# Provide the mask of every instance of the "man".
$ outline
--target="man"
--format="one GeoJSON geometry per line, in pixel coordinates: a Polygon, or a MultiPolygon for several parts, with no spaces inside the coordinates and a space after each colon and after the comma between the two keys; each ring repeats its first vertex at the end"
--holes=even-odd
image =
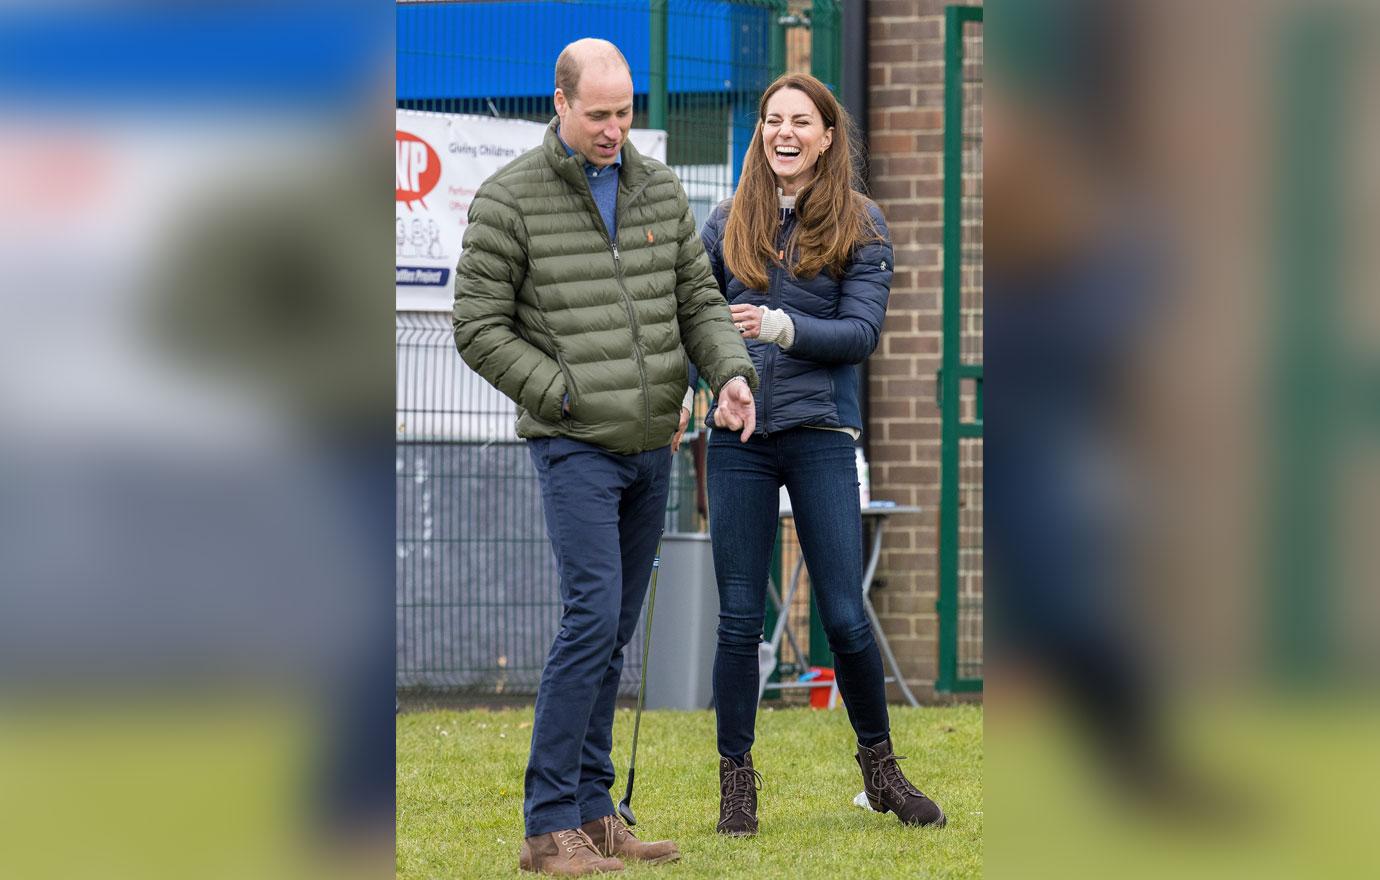
{"type": "Polygon", "coordinates": [[[674,842],[639,842],[617,817],[608,790],[613,783],[612,722],[624,651],[639,617],[664,519],[673,443],[686,427],[681,405],[692,360],[719,396],[719,424],[748,438],[756,425],[752,396],[758,378],[711,273],[683,190],[667,166],[642,156],[626,141],[633,114],[633,87],[628,63],[610,42],[584,38],[565,47],[556,64],[555,117],[540,145],[487,179],[474,198],[456,275],[455,338],[465,362],[518,404],[518,435],[526,438],[542,489],[547,527],[560,577],[563,618],[541,679],[525,782],[523,870],[571,876],[621,869],[626,858],[659,864],[680,857],[674,842]]]}

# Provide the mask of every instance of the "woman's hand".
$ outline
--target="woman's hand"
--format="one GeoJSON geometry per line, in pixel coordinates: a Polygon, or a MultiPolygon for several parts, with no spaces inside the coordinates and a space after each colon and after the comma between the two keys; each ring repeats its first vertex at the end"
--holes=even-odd
{"type": "Polygon", "coordinates": [[[730,304],[730,310],[735,327],[743,338],[750,339],[758,338],[761,332],[762,308],[751,304],[730,304]]]}

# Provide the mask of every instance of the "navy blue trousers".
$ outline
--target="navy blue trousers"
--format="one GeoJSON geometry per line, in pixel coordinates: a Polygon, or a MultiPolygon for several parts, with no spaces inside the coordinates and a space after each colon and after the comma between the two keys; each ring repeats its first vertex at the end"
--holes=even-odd
{"type": "Polygon", "coordinates": [[[713,675],[719,754],[739,760],[753,745],[759,681],[758,646],[762,640],[768,577],[777,527],[780,486],[785,486],[790,495],[796,528],[815,599],[834,659],[838,686],[859,743],[871,746],[889,737],[889,720],[880,652],[864,608],[862,593],[863,558],[861,514],[853,439],[838,431],[798,428],[767,436],[754,435],[744,445],[733,432],[712,431],[708,449],[708,496],[713,557],[720,602],[720,617],[713,675]]]}
{"type": "Polygon", "coordinates": [[[539,686],[525,786],[524,817],[527,837],[570,828],[615,812],[609,791],[616,777],[611,758],[613,718],[625,646],[634,633],[645,597],[664,520],[672,458],[668,447],[638,454],[619,455],[595,446],[564,438],[529,440],[528,447],[540,481],[547,529],[556,562],[563,608],[560,628],[549,653],[539,686]]]}

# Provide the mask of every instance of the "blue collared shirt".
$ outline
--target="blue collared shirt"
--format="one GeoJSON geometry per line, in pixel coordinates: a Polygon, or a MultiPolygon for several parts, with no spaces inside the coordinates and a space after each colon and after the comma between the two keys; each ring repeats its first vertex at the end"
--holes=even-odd
{"type": "MultiPolygon", "coordinates": [[[[586,161],[584,169],[591,194],[599,210],[612,241],[617,235],[615,212],[621,160],[621,155],[609,166],[602,167],[595,166],[586,161]]],[[[561,139],[558,133],[558,138],[568,155],[574,155],[575,151],[561,139]]]]}

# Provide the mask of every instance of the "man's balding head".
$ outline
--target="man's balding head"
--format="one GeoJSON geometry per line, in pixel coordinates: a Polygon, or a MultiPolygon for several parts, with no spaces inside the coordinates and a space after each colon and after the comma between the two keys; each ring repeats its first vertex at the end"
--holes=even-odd
{"type": "Polygon", "coordinates": [[[591,67],[621,69],[631,78],[630,66],[621,52],[614,44],[606,40],[595,38],[583,38],[567,45],[558,56],[555,72],[555,88],[564,94],[567,100],[572,100],[577,96],[579,82],[584,71],[591,67]]]}
{"type": "Polygon", "coordinates": [[[614,45],[604,40],[589,38],[570,43],[560,55],[556,70],[557,87],[554,96],[555,109],[560,121],[558,133],[567,146],[579,153],[592,165],[604,167],[617,161],[633,120],[634,91],[630,70],[624,57],[614,45]]]}

